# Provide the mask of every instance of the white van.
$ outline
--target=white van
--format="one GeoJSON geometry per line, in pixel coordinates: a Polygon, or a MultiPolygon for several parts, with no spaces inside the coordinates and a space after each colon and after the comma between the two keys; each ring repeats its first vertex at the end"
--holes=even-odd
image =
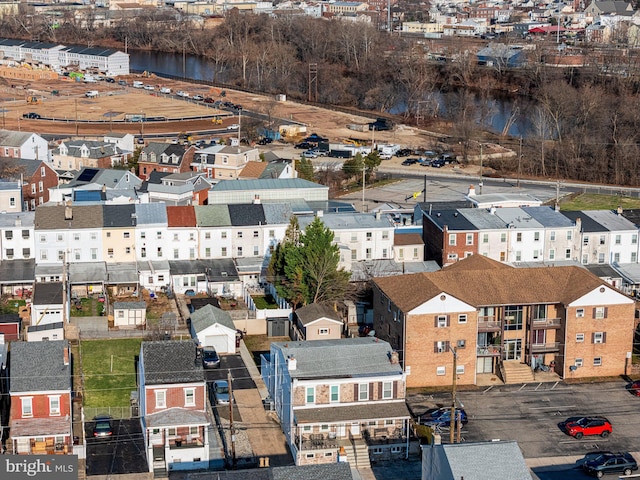
{"type": "Polygon", "coordinates": [[[166,94],[170,94],[171,92],[171,88],[167,87],[163,87],[160,89],[160,93],[166,94]]]}
{"type": "Polygon", "coordinates": [[[132,85],[135,88],[142,88],[144,87],[144,83],[141,81],[134,81],[132,85]]]}
{"type": "Polygon", "coordinates": [[[94,98],[99,96],[99,92],[95,90],[90,91],[86,92],[85,96],[88,98],[94,98]]]}

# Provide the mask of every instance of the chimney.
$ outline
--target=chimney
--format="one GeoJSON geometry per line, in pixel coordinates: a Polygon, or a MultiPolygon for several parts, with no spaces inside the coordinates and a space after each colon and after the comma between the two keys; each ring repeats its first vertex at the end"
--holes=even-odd
{"type": "Polygon", "coordinates": [[[397,351],[392,351],[390,356],[390,360],[391,364],[399,364],[399,355],[397,351]]]}
{"type": "Polygon", "coordinates": [[[296,370],[297,366],[297,361],[293,355],[290,355],[287,360],[287,366],[289,371],[293,371],[296,370]]]}
{"type": "Polygon", "coordinates": [[[578,233],[582,231],[582,224],[581,226],[582,221],[580,217],[578,217],[575,222],[576,228],[578,232],[578,233]]]}
{"type": "Polygon", "coordinates": [[[63,352],[63,361],[65,366],[68,366],[69,364],[69,349],[68,347],[64,347],[63,352]]]}
{"type": "Polygon", "coordinates": [[[321,210],[317,210],[315,216],[321,218],[319,217],[323,217],[323,211],[321,210]]]}
{"type": "Polygon", "coordinates": [[[492,206],[489,211],[491,213],[489,214],[495,215],[496,211],[496,208],[492,206]]]}
{"type": "Polygon", "coordinates": [[[202,364],[202,347],[198,345],[196,345],[195,357],[194,361],[194,365],[197,367],[202,364]]]}
{"type": "Polygon", "coordinates": [[[617,215],[620,216],[622,215],[623,211],[622,207],[620,206],[618,206],[617,209],[617,215]]]}
{"type": "Polygon", "coordinates": [[[71,201],[69,201],[65,203],[64,218],[66,220],[73,220],[73,216],[72,211],[71,201]]]}
{"type": "Polygon", "coordinates": [[[475,189],[474,185],[470,185],[469,187],[467,196],[470,197],[472,197],[476,195],[475,189]]]}
{"type": "Polygon", "coordinates": [[[382,219],[381,218],[381,213],[380,211],[376,211],[375,215],[375,219],[378,220],[382,219]]]}
{"type": "Polygon", "coordinates": [[[15,221],[15,226],[21,226],[21,218],[19,217],[17,217],[15,221]]]}
{"type": "Polygon", "coordinates": [[[103,184],[101,189],[102,193],[106,193],[106,186],[107,185],[103,184]]]}
{"type": "Polygon", "coordinates": [[[260,204],[261,202],[259,195],[255,194],[257,195],[254,195],[254,198],[253,203],[256,204],[260,204]]]}

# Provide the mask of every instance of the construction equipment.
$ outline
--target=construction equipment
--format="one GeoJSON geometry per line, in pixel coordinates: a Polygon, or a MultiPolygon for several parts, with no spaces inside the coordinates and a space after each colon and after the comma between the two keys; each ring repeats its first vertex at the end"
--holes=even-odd
{"type": "Polygon", "coordinates": [[[26,100],[27,104],[32,105],[36,105],[41,103],[40,99],[36,96],[30,95],[31,96],[27,96],[26,100]]]}
{"type": "Polygon", "coordinates": [[[355,146],[356,147],[358,147],[363,146],[362,142],[358,140],[350,138],[346,138],[348,139],[344,139],[342,143],[355,146]]]}
{"type": "Polygon", "coordinates": [[[218,125],[222,124],[222,119],[218,117],[213,117],[211,121],[215,124],[218,125]]]}

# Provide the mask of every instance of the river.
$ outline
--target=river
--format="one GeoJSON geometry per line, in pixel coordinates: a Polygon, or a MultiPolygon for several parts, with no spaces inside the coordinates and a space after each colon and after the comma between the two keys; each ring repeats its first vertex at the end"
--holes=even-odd
{"type": "MultiPolygon", "coordinates": [[[[143,51],[130,51],[130,69],[138,71],[146,71],[175,76],[182,76],[196,80],[212,81],[226,83],[224,72],[216,72],[215,77],[213,65],[205,59],[199,56],[143,51]]],[[[476,109],[476,121],[496,133],[501,133],[512,116],[515,118],[507,130],[509,136],[527,138],[533,134],[533,128],[531,120],[534,103],[529,100],[525,101],[494,97],[489,100],[474,98],[476,109]]],[[[438,106],[438,115],[445,118],[449,116],[454,94],[437,92],[431,95],[438,106]]],[[[400,113],[407,107],[400,103],[391,109],[391,113],[400,113]]]]}

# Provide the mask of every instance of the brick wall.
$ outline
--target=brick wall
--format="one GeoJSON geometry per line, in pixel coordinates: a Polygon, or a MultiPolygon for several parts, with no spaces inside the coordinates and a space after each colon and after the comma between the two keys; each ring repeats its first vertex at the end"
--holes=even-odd
{"type": "Polygon", "coordinates": [[[70,393],[60,395],[60,415],[50,415],[49,408],[49,395],[43,394],[33,395],[25,394],[18,396],[12,396],[10,415],[10,420],[25,418],[36,418],[63,417],[70,414],[70,393]],[[22,417],[22,402],[19,398],[24,397],[32,397],[32,409],[33,415],[30,417],[22,417]]]}
{"type": "Polygon", "coordinates": [[[195,389],[195,406],[185,406],[185,397],[184,388],[192,388],[192,386],[183,385],[179,386],[164,385],[162,386],[147,386],[146,391],[146,415],[171,408],[176,407],[185,408],[202,411],[205,409],[205,389],[204,385],[193,386],[195,389]],[[156,390],[166,390],[166,408],[156,408],[156,390]]]}

